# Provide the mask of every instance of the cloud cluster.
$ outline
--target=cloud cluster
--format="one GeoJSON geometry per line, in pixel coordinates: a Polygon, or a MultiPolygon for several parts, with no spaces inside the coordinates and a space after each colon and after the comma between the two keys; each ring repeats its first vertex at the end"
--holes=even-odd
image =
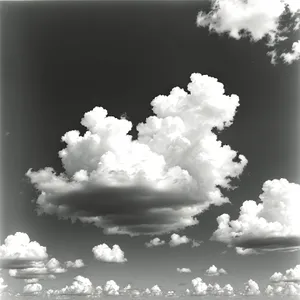
{"type": "Polygon", "coordinates": [[[259,286],[254,280],[250,279],[247,283],[245,283],[243,294],[245,296],[253,296],[260,295],[260,290],[259,286]]]}
{"type": "Polygon", "coordinates": [[[0,264],[1,268],[7,269],[14,268],[20,268],[24,267],[29,266],[34,262],[44,260],[48,258],[47,250],[46,247],[41,246],[38,242],[34,241],[30,241],[29,236],[25,233],[17,232],[13,235],[7,236],[3,243],[0,247],[0,264]]]}
{"type": "Polygon", "coordinates": [[[227,271],[222,268],[218,269],[215,265],[213,265],[206,270],[206,275],[209,276],[215,276],[226,275],[227,273],[227,271]]]}
{"type": "Polygon", "coordinates": [[[112,295],[116,296],[120,294],[119,293],[120,288],[118,284],[113,280],[108,280],[110,281],[107,281],[105,285],[103,290],[106,295],[112,295]]]}
{"type": "Polygon", "coordinates": [[[296,265],[295,268],[292,268],[285,271],[285,275],[280,272],[276,272],[270,277],[270,281],[273,282],[299,282],[300,284],[300,265],[296,265]]]}
{"type": "Polygon", "coordinates": [[[67,286],[59,290],[55,290],[51,289],[46,292],[47,296],[51,297],[55,296],[66,295],[86,295],[84,296],[89,295],[93,293],[93,287],[91,282],[89,279],[79,275],[75,277],[73,283],[69,286],[67,286]]]}
{"type": "Polygon", "coordinates": [[[192,282],[193,289],[191,292],[188,288],[185,294],[190,295],[196,295],[203,296],[207,295],[222,296],[232,296],[234,295],[234,291],[233,287],[229,284],[226,284],[223,288],[218,284],[210,285],[212,284],[207,284],[199,277],[198,277],[192,280],[192,282]]]}
{"type": "Polygon", "coordinates": [[[191,269],[189,268],[177,268],[177,272],[182,273],[191,273],[191,269]]]}
{"type": "Polygon", "coordinates": [[[230,220],[229,214],[223,214],[217,218],[218,228],[213,234],[212,239],[218,241],[225,243],[229,246],[241,247],[237,252],[243,255],[243,251],[248,251],[247,254],[262,253],[269,251],[295,251],[300,249],[300,219],[298,213],[300,207],[298,199],[300,192],[300,185],[294,183],[290,183],[285,179],[275,180],[267,180],[263,185],[263,193],[259,196],[260,203],[250,200],[245,201],[240,209],[240,214],[237,220],[230,220]]]}
{"type": "Polygon", "coordinates": [[[71,268],[76,269],[84,267],[85,265],[83,261],[84,260],[78,259],[77,258],[74,262],[70,261],[66,261],[65,264],[66,268],[71,268]]]}
{"type": "Polygon", "coordinates": [[[28,295],[39,295],[42,291],[42,285],[38,283],[31,283],[33,284],[28,284],[24,286],[23,290],[23,294],[28,295]]]}
{"type": "Polygon", "coordinates": [[[0,279],[0,295],[7,287],[7,286],[4,282],[4,280],[1,276],[0,279]]]}
{"type": "Polygon", "coordinates": [[[96,107],[85,114],[80,123],[88,129],[82,137],[77,129],[63,134],[62,141],[66,143],[66,148],[59,152],[65,172],[57,175],[51,167],[36,171],[28,170],[27,175],[39,193],[36,203],[38,214],[56,215],[60,218],[76,220],[103,228],[106,234],[162,234],[178,230],[198,223],[195,216],[207,209],[211,204],[220,205],[229,201],[222,193],[219,187],[230,188],[231,179],[239,176],[247,163],[246,158],[222,143],[212,130],[216,128],[220,131],[232,124],[239,102],[238,95],[226,96],[224,86],[214,77],[193,73],[187,88],[188,92],[178,87],[174,88],[168,96],[160,95],[151,102],[154,114],[137,126],[138,136],[134,141],[129,133],[132,128],[132,123],[124,118],[119,119],[108,115],[104,108],[96,107]]]}
{"type": "Polygon", "coordinates": [[[268,285],[266,289],[265,290],[265,294],[268,296],[279,296],[283,297],[288,296],[300,296],[300,285],[299,283],[291,282],[279,282],[277,283],[272,285],[268,285]]]}
{"type": "MultiPolygon", "coordinates": [[[[278,43],[287,39],[287,34],[291,31],[295,31],[299,29],[300,21],[298,17],[300,10],[300,2],[296,0],[251,0],[247,1],[241,0],[212,0],[211,11],[208,13],[200,11],[197,17],[197,26],[202,27],[208,27],[209,31],[219,34],[227,33],[231,37],[238,40],[244,37],[248,37],[255,42],[263,39],[267,39],[267,46],[274,49],[269,53],[272,55],[272,62],[275,62],[277,58],[277,49],[274,48],[278,43]],[[292,24],[284,24],[283,18],[289,16],[289,22],[292,24]]],[[[282,56],[285,62],[291,63],[292,61],[300,58],[293,50],[297,47],[297,43],[293,48],[292,54],[283,54],[282,56]]]]}
{"type": "Polygon", "coordinates": [[[105,262],[116,263],[125,263],[127,260],[124,255],[126,255],[124,253],[118,245],[114,245],[111,249],[106,243],[93,247],[92,251],[94,255],[95,259],[105,262]]]}
{"type": "Polygon", "coordinates": [[[145,243],[145,246],[149,248],[163,245],[165,244],[165,241],[160,239],[161,238],[156,237],[154,238],[148,242],[145,243]]]}

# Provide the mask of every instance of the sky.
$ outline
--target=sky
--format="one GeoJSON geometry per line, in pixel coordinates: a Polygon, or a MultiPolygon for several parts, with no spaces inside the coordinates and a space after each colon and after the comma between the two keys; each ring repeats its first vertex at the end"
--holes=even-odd
{"type": "Polygon", "coordinates": [[[202,297],[215,300],[219,296],[238,299],[294,298],[300,295],[299,230],[299,155],[298,88],[300,7],[298,1],[287,0],[215,1],[123,1],[66,2],[1,2],[1,182],[0,289],[3,299],[82,299],[102,297],[202,297]]]}

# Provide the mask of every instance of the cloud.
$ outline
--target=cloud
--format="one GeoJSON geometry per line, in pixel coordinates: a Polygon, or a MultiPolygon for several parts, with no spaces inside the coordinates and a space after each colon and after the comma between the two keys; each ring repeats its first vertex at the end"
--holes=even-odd
{"type": "MultiPolygon", "coordinates": [[[[295,31],[299,29],[299,18],[297,17],[300,11],[300,2],[296,0],[253,0],[249,1],[239,0],[211,0],[211,11],[207,13],[200,11],[197,17],[197,26],[202,27],[208,27],[209,31],[219,34],[227,34],[232,38],[238,40],[245,37],[249,37],[251,41],[255,42],[265,39],[267,42],[267,47],[274,48],[279,43],[287,39],[287,34],[291,31],[295,31]],[[287,16],[290,24],[285,24],[287,16]]],[[[277,49],[272,49],[273,54],[272,61],[274,63],[277,56],[277,49]]],[[[298,60],[300,57],[292,56],[298,60]]]]}
{"type": "Polygon", "coordinates": [[[300,284],[293,282],[282,282],[271,285],[268,285],[266,289],[265,290],[265,294],[268,296],[282,296],[280,297],[289,296],[300,296],[300,284]]]}
{"type": "Polygon", "coordinates": [[[213,265],[206,270],[206,275],[209,276],[216,276],[225,275],[228,273],[222,268],[218,269],[215,265],[213,265]]]}
{"type": "Polygon", "coordinates": [[[69,286],[67,286],[59,290],[55,290],[51,289],[47,291],[47,295],[50,296],[70,295],[74,295],[83,296],[89,295],[93,293],[93,287],[91,282],[89,279],[79,275],[75,277],[73,283],[69,286]]]}
{"type": "Polygon", "coordinates": [[[177,272],[182,273],[191,273],[191,269],[189,268],[177,268],[177,272]]]}
{"type": "Polygon", "coordinates": [[[192,280],[192,282],[193,289],[191,292],[188,288],[186,291],[186,295],[196,295],[203,296],[207,295],[222,296],[220,295],[227,296],[232,296],[234,295],[234,291],[233,287],[229,284],[227,284],[222,288],[219,284],[215,283],[214,285],[208,284],[208,285],[199,277],[198,277],[192,280]]]}
{"type": "Polygon", "coordinates": [[[199,247],[203,242],[204,241],[199,241],[193,240],[192,243],[192,248],[199,247]]]}
{"type": "Polygon", "coordinates": [[[24,279],[24,282],[28,284],[37,283],[38,283],[39,279],[37,278],[33,278],[29,279],[24,279]]]}
{"type": "Polygon", "coordinates": [[[168,291],[167,292],[165,295],[165,297],[177,297],[176,292],[172,290],[168,291]]]}
{"type": "Polygon", "coordinates": [[[153,239],[148,242],[145,243],[145,246],[149,248],[152,247],[160,246],[165,244],[165,241],[160,239],[160,238],[157,237],[153,239]]]}
{"type": "Polygon", "coordinates": [[[285,63],[290,64],[294,62],[295,61],[300,59],[300,40],[297,40],[299,41],[293,43],[292,47],[292,51],[291,52],[283,53],[281,55],[282,58],[285,63]]]}
{"type": "Polygon", "coordinates": [[[279,273],[281,272],[276,272],[270,277],[270,281],[273,282],[296,282],[300,283],[300,265],[296,265],[295,268],[291,268],[285,271],[285,274],[279,273]]]}
{"type": "Polygon", "coordinates": [[[17,279],[53,279],[53,275],[56,274],[61,274],[67,272],[67,269],[63,268],[60,263],[56,258],[52,258],[47,262],[46,263],[41,261],[37,262],[33,262],[31,263],[31,267],[20,269],[10,269],[9,271],[9,275],[17,279]]]}
{"type": "Polygon", "coordinates": [[[126,234],[133,235],[146,234],[153,235],[173,232],[199,223],[195,217],[212,205],[220,205],[230,201],[222,193],[220,188],[231,188],[231,178],[237,178],[242,172],[247,163],[246,158],[218,140],[218,135],[212,131],[215,127],[220,131],[232,124],[239,102],[238,95],[226,96],[224,86],[213,77],[194,73],[187,88],[188,92],[178,87],[174,88],[168,96],[160,95],[151,102],[154,115],[147,118],[145,122],[137,125],[138,138],[134,141],[129,133],[133,126],[131,122],[123,118],[118,119],[109,115],[104,108],[96,107],[84,115],[80,123],[88,129],[82,137],[76,129],[63,134],[62,141],[66,143],[66,148],[59,152],[65,172],[59,175],[50,167],[36,171],[29,170],[26,174],[39,193],[36,203],[38,214],[56,215],[60,218],[92,224],[103,229],[105,234],[126,234]]]}
{"type": "Polygon", "coordinates": [[[170,247],[174,247],[191,242],[191,241],[188,237],[184,235],[185,236],[181,236],[175,233],[171,235],[169,243],[170,247]]]}
{"type": "Polygon", "coordinates": [[[239,247],[235,247],[236,253],[240,255],[249,255],[258,254],[260,253],[255,250],[251,248],[245,248],[239,247]]]}
{"type": "Polygon", "coordinates": [[[104,262],[119,263],[124,263],[128,260],[124,257],[124,253],[118,245],[114,245],[111,249],[108,245],[104,244],[100,244],[100,245],[93,247],[92,251],[96,259],[104,262]]]}
{"type": "Polygon", "coordinates": [[[223,242],[229,246],[242,247],[242,250],[249,249],[249,255],[254,248],[256,253],[262,253],[270,251],[295,251],[300,249],[300,220],[298,215],[299,207],[299,203],[298,199],[300,192],[300,185],[294,183],[290,183],[285,179],[276,179],[266,181],[263,185],[263,192],[259,197],[261,202],[257,203],[255,201],[249,200],[245,201],[240,209],[240,214],[237,220],[230,220],[229,214],[223,214],[217,218],[218,225],[218,229],[213,233],[212,240],[223,242]]]}
{"type": "Polygon", "coordinates": [[[104,289],[103,289],[106,295],[115,296],[119,295],[119,292],[120,288],[114,280],[110,280],[108,281],[107,281],[104,287],[104,289]]]}
{"type": "Polygon", "coordinates": [[[156,296],[160,296],[162,295],[162,291],[160,287],[158,285],[154,285],[150,290],[151,291],[151,295],[156,296]]]}
{"type": "Polygon", "coordinates": [[[0,295],[7,287],[7,286],[4,282],[4,280],[1,276],[0,279],[0,295]]]}
{"type": "Polygon", "coordinates": [[[74,262],[70,261],[66,261],[65,264],[66,268],[72,268],[76,269],[84,267],[85,265],[82,259],[76,259],[74,262]]]}
{"type": "Polygon", "coordinates": [[[47,259],[48,256],[46,247],[41,246],[38,242],[34,241],[30,241],[29,236],[25,233],[17,232],[13,235],[7,236],[3,243],[0,247],[0,264],[1,268],[8,269],[13,267],[18,268],[22,268],[28,266],[30,266],[33,262],[42,260],[47,259]]]}
{"type": "Polygon", "coordinates": [[[245,285],[243,293],[244,296],[251,296],[260,295],[260,291],[259,287],[257,283],[251,279],[246,283],[245,284],[245,285]]]}
{"type": "Polygon", "coordinates": [[[37,295],[41,293],[42,289],[42,285],[38,283],[31,283],[33,284],[28,284],[24,286],[23,290],[23,294],[30,295],[37,295]]]}

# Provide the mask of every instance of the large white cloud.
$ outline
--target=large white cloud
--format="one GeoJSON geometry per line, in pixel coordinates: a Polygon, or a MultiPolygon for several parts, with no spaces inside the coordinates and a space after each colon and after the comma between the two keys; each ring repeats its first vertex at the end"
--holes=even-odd
{"type": "Polygon", "coordinates": [[[165,241],[160,239],[161,238],[156,237],[154,238],[148,242],[145,243],[145,246],[149,248],[163,245],[165,244],[165,241]]]}
{"type": "Polygon", "coordinates": [[[161,289],[158,285],[154,285],[150,290],[151,291],[151,295],[156,296],[161,296],[163,294],[161,289]]]}
{"type": "Polygon", "coordinates": [[[215,265],[213,265],[206,270],[206,275],[210,276],[214,276],[225,275],[228,273],[222,268],[218,269],[215,265]]]}
{"type": "Polygon", "coordinates": [[[38,242],[34,241],[30,241],[29,236],[25,233],[17,232],[13,235],[7,236],[3,243],[0,247],[0,264],[2,268],[6,268],[8,269],[14,267],[19,268],[29,266],[36,261],[47,259],[48,256],[46,247],[41,246],[38,242]]]}
{"type": "MultiPolygon", "coordinates": [[[[300,11],[300,2],[297,0],[250,0],[246,1],[242,0],[211,0],[212,4],[210,13],[200,11],[197,17],[197,25],[200,27],[208,27],[209,31],[221,34],[227,33],[231,37],[238,40],[243,37],[248,37],[255,42],[266,38],[267,42],[267,46],[275,48],[270,52],[273,56],[272,61],[275,62],[277,55],[276,44],[286,39],[289,30],[295,31],[299,29],[299,20],[298,16],[300,11]],[[287,16],[287,11],[290,13],[289,24],[285,24],[282,20],[287,16]]],[[[287,63],[300,58],[300,56],[288,56],[287,61],[284,54],[283,58],[287,63]]]]}
{"type": "Polygon", "coordinates": [[[299,41],[293,43],[291,52],[283,53],[281,55],[285,63],[290,64],[295,61],[300,59],[300,40],[297,40],[299,41]]]}
{"type": "Polygon", "coordinates": [[[175,233],[171,235],[170,239],[169,244],[171,247],[175,247],[180,245],[190,243],[191,241],[188,237],[184,235],[185,236],[181,236],[175,233]]]}
{"type": "Polygon", "coordinates": [[[217,218],[218,224],[218,229],[213,233],[212,240],[223,242],[230,246],[240,247],[243,249],[249,249],[250,252],[255,249],[254,253],[269,251],[292,251],[299,250],[300,242],[300,219],[298,214],[300,207],[299,201],[300,185],[294,183],[290,183],[285,179],[275,180],[267,180],[263,185],[263,192],[259,197],[261,202],[257,203],[255,201],[249,200],[244,202],[240,210],[240,214],[237,220],[230,220],[229,214],[223,214],[217,218]]]}
{"type": "Polygon", "coordinates": [[[221,192],[219,187],[230,188],[230,181],[241,174],[248,161],[243,155],[239,155],[227,145],[223,145],[212,130],[214,128],[221,130],[231,125],[240,100],[237,95],[226,96],[223,84],[212,77],[195,73],[191,75],[191,81],[188,85],[188,92],[178,87],[174,88],[168,96],[158,96],[151,102],[154,114],[137,126],[138,138],[134,141],[129,133],[132,128],[132,123],[124,118],[118,119],[109,115],[104,108],[96,107],[84,115],[80,123],[88,129],[82,137],[77,130],[67,132],[61,139],[68,145],[58,153],[65,170],[64,174],[56,174],[52,168],[47,168],[36,171],[28,170],[27,175],[40,193],[36,202],[38,214],[47,214],[93,224],[104,229],[106,234],[160,234],[178,230],[198,223],[195,216],[207,209],[211,204],[220,205],[229,201],[221,192]]]}
{"type": "Polygon", "coordinates": [[[125,263],[127,260],[124,255],[126,255],[124,253],[118,245],[113,245],[113,247],[111,248],[106,244],[100,244],[100,245],[93,247],[92,251],[94,255],[94,257],[98,260],[106,262],[121,263],[125,263]]]}

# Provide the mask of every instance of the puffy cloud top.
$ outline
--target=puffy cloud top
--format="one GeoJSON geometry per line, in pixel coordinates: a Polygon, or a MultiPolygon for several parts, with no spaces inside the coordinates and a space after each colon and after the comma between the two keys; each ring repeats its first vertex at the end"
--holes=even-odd
{"type": "Polygon", "coordinates": [[[258,285],[254,280],[250,279],[246,284],[245,282],[244,292],[242,293],[246,296],[251,296],[258,295],[260,294],[260,290],[258,285]]]}
{"type": "Polygon", "coordinates": [[[296,265],[295,268],[291,268],[285,271],[285,274],[279,273],[281,272],[276,272],[270,277],[270,281],[275,282],[279,282],[283,281],[290,282],[300,282],[300,265],[296,265]]]}
{"type": "Polygon", "coordinates": [[[128,133],[132,128],[132,123],[124,118],[118,119],[109,115],[103,107],[96,107],[85,114],[80,123],[88,129],[82,137],[76,129],[63,134],[62,140],[68,146],[59,152],[65,172],[57,175],[51,167],[36,171],[28,170],[27,175],[40,193],[36,202],[38,214],[47,214],[93,224],[104,229],[106,234],[158,234],[167,233],[197,224],[196,215],[202,212],[212,204],[219,205],[229,201],[221,192],[219,187],[230,188],[230,181],[241,174],[248,161],[243,155],[239,155],[227,145],[223,145],[212,130],[214,128],[221,130],[231,125],[240,99],[235,95],[228,96],[224,94],[224,86],[214,77],[193,73],[187,88],[188,92],[178,87],[174,88],[168,96],[160,95],[151,102],[154,114],[137,126],[138,137],[135,141],[128,133]]]}
{"type": "Polygon", "coordinates": [[[30,294],[35,295],[39,294],[42,290],[42,285],[38,283],[34,283],[32,284],[28,284],[24,286],[23,291],[24,294],[30,294]]]}
{"type": "Polygon", "coordinates": [[[177,272],[182,273],[191,273],[191,269],[189,268],[177,268],[177,272]]]}
{"type": "Polygon", "coordinates": [[[161,238],[155,237],[157,238],[154,238],[148,242],[145,243],[145,246],[149,248],[152,247],[160,246],[165,244],[165,241],[160,239],[161,238]]]}
{"type": "MultiPolygon", "coordinates": [[[[239,39],[243,37],[250,37],[251,40],[258,41],[267,38],[269,47],[273,47],[278,43],[286,39],[287,27],[294,31],[298,30],[300,23],[299,18],[292,18],[289,20],[291,24],[281,29],[283,16],[286,16],[288,10],[292,17],[299,15],[300,11],[300,2],[296,0],[251,0],[247,1],[241,0],[212,0],[211,12],[207,13],[200,11],[197,17],[197,25],[200,27],[208,27],[210,31],[220,34],[227,33],[231,37],[235,39],[239,39]]],[[[285,62],[290,63],[295,60],[300,58],[300,53],[297,49],[297,43],[293,44],[293,49],[292,53],[283,54],[282,56],[285,62]]],[[[277,50],[275,49],[269,52],[274,63],[277,58],[277,50]]]]}
{"type": "Polygon", "coordinates": [[[181,236],[175,233],[171,235],[171,240],[170,238],[169,244],[171,247],[175,247],[180,245],[182,244],[186,244],[190,242],[191,240],[186,236],[181,236]]]}
{"type": "Polygon", "coordinates": [[[67,268],[72,268],[76,269],[81,268],[85,266],[83,260],[79,259],[76,259],[74,262],[70,261],[66,261],[65,264],[67,268]]]}
{"type": "Polygon", "coordinates": [[[108,295],[119,295],[119,292],[120,288],[114,280],[110,280],[108,281],[107,281],[104,287],[104,292],[108,295]]]}
{"type": "Polygon", "coordinates": [[[238,220],[230,220],[230,215],[224,214],[217,218],[218,224],[218,228],[213,234],[212,239],[225,243],[231,246],[241,247],[238,252],[246,249],[250,249],[248,254],[255,253],[258,251],[291,251],[298,250],[300,245],[300,220],[298,215],[299,207],[299,203],[300,185],[294,183],[290,183],[285,179],[266,181],[263,186],[263,193],[259,196],[260,204],[250,199],[244,202],[240,210],[240,214],[238,220]]]}
{"type": "Polygon", "coordinates": [[[46,247],[41,246],[38,242],[34,241],[30,241],[29,236],[25,233],[20,232],[16,232],[14,235],[10,235],[4,240],[4,244],[0,245],[0,260],[3,261],[14,260],[12,261],[33,260],[31,261],[38,260],[42,260],[47,259],[48,256],[46,247]]]}
{"type": "Polygon", "coordinates": [[[94,255],[94,257],[98,260],[106,262],[120,263],[124,263],[128,260],[124,257],[124,253],[118,245],[114,245],[111,249],[108,245],[104,244],[100,244],[100,245],[93,247],[92,251],[94,255]]]}
{"type": "Polygon", "coordinates": [[[206,275],[211,276],[216,276],[228,274],[227,273],[223,268],[218,269],[215,265],[213,265],[206,270],[206,275]]]}

